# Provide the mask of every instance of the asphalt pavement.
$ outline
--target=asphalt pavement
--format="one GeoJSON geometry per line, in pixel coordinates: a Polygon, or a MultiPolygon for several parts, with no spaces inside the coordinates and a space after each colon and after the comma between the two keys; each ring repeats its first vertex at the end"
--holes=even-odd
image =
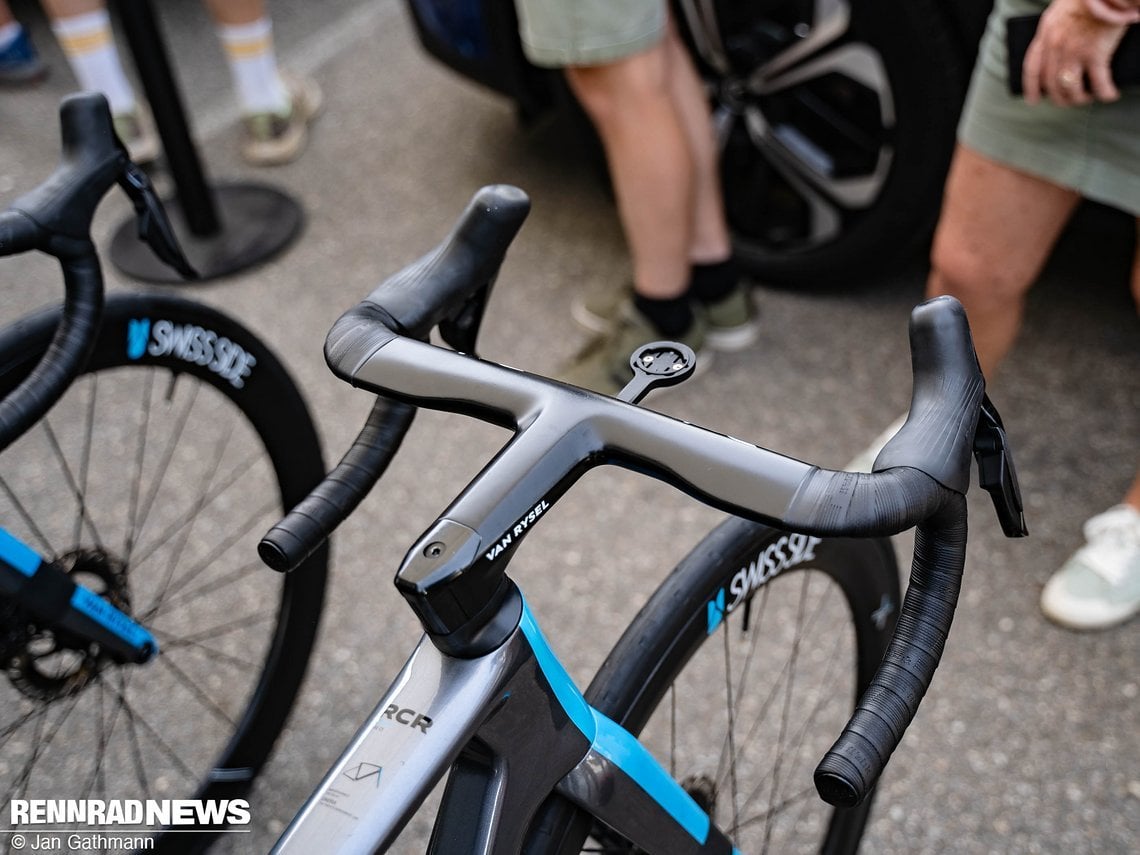
{"type": "MultiPolygon", "coordinates": [[[[1030,299],[1023,336],[991,391],[1015,444],[1031,538],[1004,540],[983,493],[971,496],[971,542],[959,614],[936,682],[883,781],[863,851],[889,853],[1125,853],[1140,850],[1140,620],[1104,633],[1077,634],[1050,625],[1036,607],[1042,585],[1081,540],[1081,522],[1119,500],[1136,469],[1140,439],[1140,323],[1125,280],[1132,244],[1128,230],[1085,228],[1068,232],[1030,299]]],[[[209,178],[270,181],[299,199],[308,214],[305,232],[289,251],[262,267],[223,281],[183,289],[243,319],[278,351],[307,395],[329,458],[338,456],[360,425],[370,400],[331,376],[322,359],[323,336],[335,318],[385,276],[433,246],[478,186],[495,182],[514,183],[530,193],[534,208],[504,267],[484,325],[483,353],[491,359],[540,373],[553,373],[586,339],[568,318],[576,290],[626,279],[628,267],[615,211],[591,164],[557,122],[522,128],[509,104],[442,69],[420,50],[402,4],[393,0],[272,3],[282,63],[315,76],[328,104],[302,160],[276,170],[254,170],[240,162],[228,76],[204,11],[196,2],[158,3],[209,178]]],[[[221,851],[264,851],[339,753],[417,640],[416,623],[390,582],[402,554],[503,439],[502,431],[457,418],[425,413],[381,487],[337,535],[325,623],[301,699],[251,802],[255,834],[227,841],[221,851]]],[[[822,294],[757,287],[764,335],[742,354],[720,355],[714,370],[659,398],[656,405],[671,414],[824,466],[839,467],[905,408],[909,395],[908,312],[922,296],[923,259],[915,257],[871,287],[822,294]]],[[[515,574],[572,674],[583,683],[662,575],[720,516],[677,494],[624,472],[589,475],[519,553],[515,574]]],[[[72,84],[35,6],[16,2],[54,69],[42,87],[0,96],[0,199],[9,199],[53,168],[56,157],[56,106],[72,84]]],[[[28,263],[4,281],[3,320],[55,298],[57,279],[51,266],[28,263]]],[[[106,203],[96,224],[102,245],[127,212],[119,200],[106,203]]],[[[112,290],[141,287],[109,270],[112,290]]],[[[422,849],[421,836],[402,844],[404,852],[422,849]]]]}

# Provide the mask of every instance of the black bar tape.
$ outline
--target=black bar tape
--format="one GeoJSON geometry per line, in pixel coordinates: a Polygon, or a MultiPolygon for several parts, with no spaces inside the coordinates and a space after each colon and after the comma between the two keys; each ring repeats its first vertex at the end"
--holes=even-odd
{"type": "Polygon", "coordinates": [[[362,302],[348,311],[335,323],[326,339],[325,360],[335,375],[354,384],[354,375],[358,367],[380,346],[398,334],[424,340],[435,325],[459,312],[465,302],[495,279],[510,244],[529,212],[529,199],[523,191],[508,185],[492,185],[478,190],[450,233],[434,250],[387,279],[362,302]]]}
{"type": "Polygon", "coordinates": [[[815,770],[816,787],[825,802],[850,808],[867,798],[914,716],[940,661],[960,591],[966,544],[966,503],[973,440],[985,385],[977,363],[964,310],[956,300],[944,296],[920,305],[912,312],[910,328],[914,382],[911,411],[906,424],[877,457],[872,475],[815,471],[803,483],[783,520],[793,529],[819,535],[834,534],[865,536],[890,534],[917,524],[910,582],[887,653],[843,732],[815,770]]]}
{"type": "Polygon", "coordinates": [[[259,544],[257,553],[270,568],[283,572],[293,570],[327,539],[335,529],[357,506],[379,479],[394,456],[413,419],[415,407],[383,397],[377,399],[363,428],[338,465],[294,508],[267,532],[259,544]]]}
{"type": "Polygon", "coordinates": [[[20,211],[8,210],[0,212],[0,257],[18,254],[34,249],[43,241],[45,233],[28,215],[20,211]]]}
{"type": "Polygon", "coordinates": [[[905,424],[886,445],[876,459],[873,470],[877,472],[896,467],[913,467],[925,472],[943,485],[964,495],[968,488],[973,441],[985,385],[974,351],[965,312],[958,300],[944,296],[925,302],[913,310],[910,321],[913,385],[911,409],[905,424]]]}
{"type": "Polygon", "coordinates": [[[370,294],[366,301],[384,309],[399,326],[398,332],[416,338],[423,338],[443,319],[453,314],[469,298],[495,278],[511,242],[518,232],[530,209],[529,198],[521,189],[507,185],[491,185],[477,191],[447,237],[432,251],[385,281],[370,294]]]}
{"type": "Polygon", "coordinates": [[[65,283],[65,300],[60,323],[44,356],[24,380],[0,404],[0,452],[5,449],[49,410],[86,363],[94,346],[103,306],[103,283],[97,257],[92,246],[89,254],[76,258],[68,258],[61,261],[65,283]]]}
{"type": "Polygon", "coordinates": [[[95,249],[88,236],[95,209],[128,161],[125,151],[115,136],[106,98],[95,92],[66,97],[60,108],[62,154],[61,165],[35,189],[16,200],[0,221],[0,256],[36,248],[59,259],[63,267],[66,296],[61,322],[46,353],[29,375],[0,405],[0,452],[46,413],[88,361],[103,308],[103,282],[95,249]]]}
{"type": "Polygon", "coordinates": [[[847,808],[859,804],[871,792],[889,759],[915,715],[940,660],[950,627],[960,588],[965,553],[966,527],[965,498],[953,493],[946,493],[946,506],[929,522],[917,527],[911,578],[893,637],[882,662],[846,728],[818,766],[814,776],[818,792],[826,802],[847,808]]]}
{"type": "MultiPolygon", "coordinates": [[[[60,107],[62,150],[61,163],[51,175],[33,190],[13,202],[11,208],[25,213],[52,236],[81,240],[86,240],[97,207],[126,165],[128,157],[115,136],[110,111],[105,97],[99,93],[88,92],[66,97],[60,107]]],[[[56,255],[49,247],[39,247],[56,255]]]]}

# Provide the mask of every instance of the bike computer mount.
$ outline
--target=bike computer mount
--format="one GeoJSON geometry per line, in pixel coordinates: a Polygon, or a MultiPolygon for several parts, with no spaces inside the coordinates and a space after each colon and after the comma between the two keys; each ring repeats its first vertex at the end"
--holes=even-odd
{"type": "Polygon", "coordinates": [[[634,404],[639,403],[651,390],[676,385],[691,377],[696,365],[696,355],[692,349],[682,343],[669,341],[655,341],[638,348],[630,357],[630,366],[635,375],[616,396],[620,400],[634,404]]]}

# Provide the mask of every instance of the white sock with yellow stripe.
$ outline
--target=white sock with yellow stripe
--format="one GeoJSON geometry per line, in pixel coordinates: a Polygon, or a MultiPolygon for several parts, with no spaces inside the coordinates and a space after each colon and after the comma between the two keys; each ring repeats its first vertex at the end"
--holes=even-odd
{"type": "Polygon", "coordinates": [[[125,73],[114,41],[108,12],[104,9],[53,20],[51,26],[81,88],[101,92],[107,97],[113,115],[122,115],[134,111],[136,103],[134,91],[125,73]]]}
{"type": "Polygon", "coordinates": [[[244,113],[250,115],[269,112],[285,115],[290,111],[290,96],[279,75],[273,43],[271,20],[265,17],[251,23],[238,25],[218,25],[217,30],[226,52],[235,87],[244,113]]]}

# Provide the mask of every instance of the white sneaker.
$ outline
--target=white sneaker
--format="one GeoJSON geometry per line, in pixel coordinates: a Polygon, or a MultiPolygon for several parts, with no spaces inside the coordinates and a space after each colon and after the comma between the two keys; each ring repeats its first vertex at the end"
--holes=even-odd
{"type": "Polygon", "coordinates": [[[1077,551],[1047,583],[1041,595],[1041,608],[1048,618],[1066,627],[1081,630],[1103,629],[1124,622],[1140,611],[1140,511],[1128,504],[1121,504],[1089,519],[1083,527],[1087,543],[1077,551]]]}

